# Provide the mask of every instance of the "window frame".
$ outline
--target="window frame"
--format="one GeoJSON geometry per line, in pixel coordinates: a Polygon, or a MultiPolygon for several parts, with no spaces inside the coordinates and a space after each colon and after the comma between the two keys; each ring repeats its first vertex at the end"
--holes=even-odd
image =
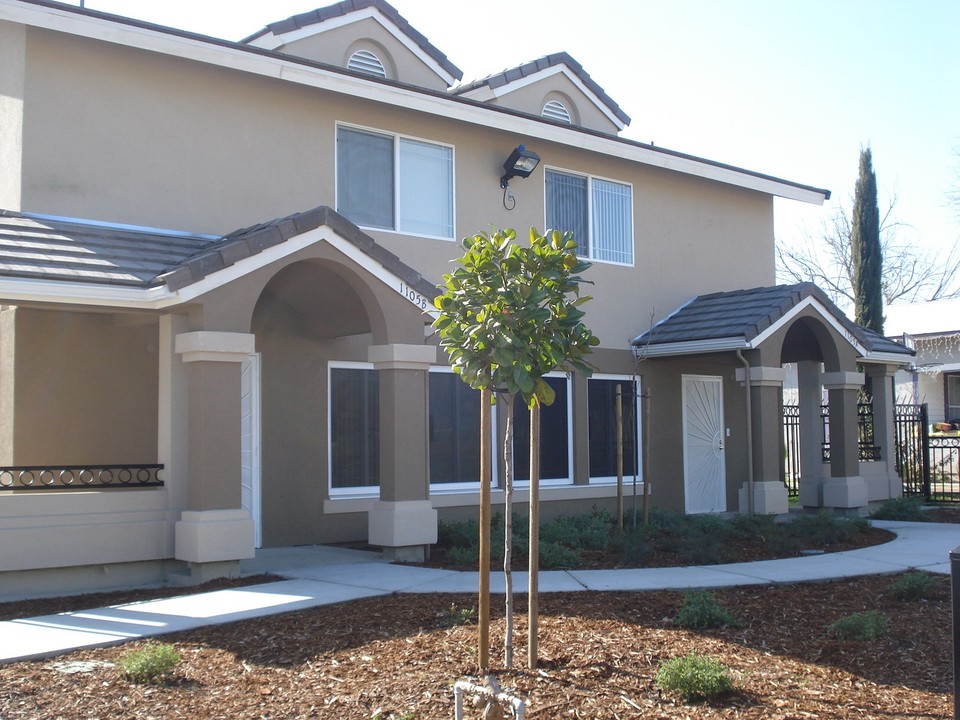
{"type": "Polygon", "coordinates": [[[944,373],[944,422],[950,422],[951,420],[960,418],[960,373],[944,373]],[[955,399],[959,402],[956,404],[951,404],[951,394],[950,390],[951,380],[956,384],[955,399]],[[957,415],[951,415],[951,407],[957,408],[957,415]]]}
{"type": "Polygon", "coordinates": [[[547,220],[548,206],[547,177],[550,172],[586,179],[588,243],[586,255],[580,254],[584,258],[594,262],[624,267],[635,267],[634,187],[633,183],[598,175],[570,170],[555,166],[545,166],[544,171],[544,226],[549,227],[547,220]],[[593,224],[594,218],[594,207],[593,192],[594,180],[619,185],[628,188],[630,193],[629,224],[629,231],[630,261],[626,262],[595,257],[595,248],[593,224]]]}
{"type": "MultiPolygon", "coordinates": [[[[594,373],[587,380],[587,401],[588,445],[587,450],[588,482],[592,485],[616,485],[617,481],[616,475],[595,477],[590,474],[589,463],[590,452],[589,443],[589,402],[590,382],[595,381],[618,381],[630,384],[636,382],[635,388],[637,397],[637,401],[634,406],[636,436],[634,441],[637,452],[637,458],[636,473],[638,488],[642,487],[644,479],[643,472],[642,419],[640,400],[642,393],[642,378],[622,374],[594,373]]],[[[624,484],[629,478],[632,484],[633,475],[624,474],[624,484]]]]}
{"type": "MultiPolygon", "coordinates": [[[[544,374],[543,377],[560,377],[565,379],[566,387],[567,462],[568,476],[564,478],[552,478],[548,479],[540,478],[539,487],[557,487],[574,485],[575,470],[574,465],[574,443],[573,409],[574,401],[573,394],[574,390],[572,373],[557,371],[551,371],[544,374]]],[[[515,469],[514,488],[530,488],[530,479],[517,479],[515,469]]],[[[516,456],[516,432],[514,432],[514,459],[516,456]]],[[[501,436],[499,444],[500,452],[502,457],[503,439],[501,436]]],[[[521,396],[517,395],[515,402],[522,402],[521,396]]],[[[543,448],[542,437],[541,433],[541,453],[543,448]]],[[[514,413],[514,422],[516,422],[516,413],[514,413]]]]}
{"type": "Polygon", "coordinates": [[[391,139],[393,152],[393,166],[392,193],[394,215],[392,228],[357,224],[361,228],[396,234],[455,242],[457,237],[456,204],[456,150],[454,145],[416,136],[393,132],[371,127],[341,122],[336,122],[334,129],[334,161],[335,207],[340,213],[340,190],[339,173],[340,169],[339,132],[342,129],[391,139]],[[401,157],[400,148],[402,140],[450,150],[450,206],[451,232],[450,236],[428,234],[399,229],[401,214],[401,172],[400,163],[401,157]]]}
{"type": "Polygon", "coordinates": [[[372,486],[353,486],[337,488],[333,487],[333,421],[332,382],[333,370],[340,369],[355,369],[376,371],[374,363],[364,362],[331,360],[327,362],[327,390],[326,394],[327,414],[327,483],[328,495],[331,499],[379,497],[380,493],[380,485],[372,486]]]}
{"type": "MultiPolygon", "coordinates": [[[[429,489],[430,495],[456,494],[470,492],[478,492],[480,488],[480,480],[476,482],[467,482],[429,483],[429,489]]],[[[498,464],[497,459],[499,455],[497,444],[497,404],[491,406],[490,446],[491,450],[491,488],[496,488],[498,484],[498,464]]],[[[428,394],[429,396],[429,374],[449,374],[458,377],[450,366],[431,366],[428,371],[428,394]]],[[[431,441],[429,434],[430,423],[429,400],[428,396],[427,410],[428,446],[428,463],[427,474],[429,480],[431,472],[429,465],[430,449],[429,445],[431,441]]]]}

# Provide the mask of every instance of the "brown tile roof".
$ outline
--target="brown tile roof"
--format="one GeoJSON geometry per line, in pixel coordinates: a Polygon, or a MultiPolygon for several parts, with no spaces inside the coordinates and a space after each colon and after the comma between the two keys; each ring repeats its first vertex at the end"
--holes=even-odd
{"type": "Polygon", "coordinates": [[[398,27],[408,38],[442,67],[447,72],[458,80],[464,75],[450,60],[421,33],[399,14],[397,10],[384,0],[344,0],[336,4],[293,16],[285,20],[276,22],[240,41],[245,44],[269,33],[278,35],[346,15],[367,8],[375,8],[398,27]]]}
{"type": "Polygon", "coordinates": [[[0,277],[89,283],[144,288],[163,286],[174,292],[245,259],[311,230],[325,225],[400,278],[411,288],[431,299],[439,293],[436,287],[345,218],[326,205],[243,229],[220,237],[5,211],[0,210],[0,277]]]}
{"type": "Polygon", "coordinates": [[[576,60],[566,52],[558,52],[537,59],[513,68],[508,69],[458,87],[453,90],[454,94],[463,94],[484,86],[495,88],[501,87],[554,66],[565,65],[597,96],[612,113],[626,125],[630,125],[631,119],[619,106],[591,77],[576,60]]]}

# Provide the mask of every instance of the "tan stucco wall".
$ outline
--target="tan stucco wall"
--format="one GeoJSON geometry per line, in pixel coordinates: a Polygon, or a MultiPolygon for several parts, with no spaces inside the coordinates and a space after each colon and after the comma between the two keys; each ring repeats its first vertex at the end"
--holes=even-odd
{"type": "Polygon", "coordinates": [[[22,148],[23,108],[25,77],[25,60],[26,30],[23,25],[0,21],[0,209],[20,210],[21,177],[20,172],[22,148]]]}
{"type": "Polygon", "coordinates": [[[158,372],[157,323],[152,320],[137,321],[107,314],[66,313],[18,308],[15,312],[16,339],[12,370],[16,388],[11,462],[18,465],[65,464],[75,463],[108,464],[152,463],[157,461],[157,382],[158,372]]]}
{"type": "Polygon", "coordinates": [[[281,52],[345,68],[352,53],[361,49],[374,52],[384,65],[389,79],[439,91],[446,91],[447,85],[439,76],[378,22],[369,17],[351,24],[324,31],[315,35],[294,41],[277,49],[281,52]]]}

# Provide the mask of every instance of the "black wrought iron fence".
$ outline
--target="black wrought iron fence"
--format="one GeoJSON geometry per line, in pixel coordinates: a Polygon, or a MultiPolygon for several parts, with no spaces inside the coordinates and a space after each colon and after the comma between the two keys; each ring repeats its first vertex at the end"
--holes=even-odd
{"type": "Polygon", "coordinates": [[[58,466],[0,466],[0,490],[30,491],[84,489],[137,488],[160,487],[164,484],[158,475],[163,468],[163,464],[138,464],[136,465],[80,465],[58,466]]]}
{"type": "Polygon", "coordinates": [[[904,495],[924,497],[929,497],[929,487],[928,414],[927,404],[896,404],[894,415],[895,457],[896,469],[902,481],[904,495]]]}
{"type": "Polygon", "coordinates": [[[954,436],[938,436],[934,435],[928,437],[928,452],[929,478],[927,499],[939,502],[960,502],[960,437],[954,436]]]}

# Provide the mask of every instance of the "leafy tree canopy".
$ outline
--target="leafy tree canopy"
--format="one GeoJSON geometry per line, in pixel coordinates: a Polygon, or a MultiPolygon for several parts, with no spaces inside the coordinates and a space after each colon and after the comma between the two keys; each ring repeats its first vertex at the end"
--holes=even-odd
{"type": "Polygon", "coordinates": [[[528,407],[553,404],[555,393],[542,378],[545,373],[564,366],[591,375],[593,368],[585,358],[600,341],[583,323],[584,312],[580,308],[591,296],[580,296],[580,284],[588,282],[579,275],[592,265],[578,258],[572,234],[549,230],[545,236],[531,227],[528,247],[517,244],[515,229],[496,230],[492,235],[483,232],[463,240],[464,253],[453,272],[446,274],[435,304],[440,313],[434,324],[454,370],[471,387],[522,396],[528,407]]]}

